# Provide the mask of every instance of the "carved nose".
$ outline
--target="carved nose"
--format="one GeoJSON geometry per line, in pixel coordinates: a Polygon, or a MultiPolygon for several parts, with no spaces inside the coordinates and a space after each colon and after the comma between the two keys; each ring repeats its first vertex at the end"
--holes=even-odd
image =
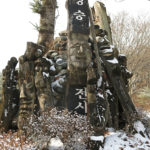
{"type": "Polygon", "coordinates": [[[83,50],[83,47],[81,45],[80,47],[80,51],[82,54],[83,50]]]}
{"type": "Polygon", "coordinates": [[[78,50],[78,54],[81,54],[79,55],[83,54],[83,47],[81,45],[78,50]]]}
{"type": "Polygon", "coordinates": [[[23,86],[21,86],[20,91],[20,100],[22,97],[22,99],[26,97],[25,94],[25,90],[23,86]]]}

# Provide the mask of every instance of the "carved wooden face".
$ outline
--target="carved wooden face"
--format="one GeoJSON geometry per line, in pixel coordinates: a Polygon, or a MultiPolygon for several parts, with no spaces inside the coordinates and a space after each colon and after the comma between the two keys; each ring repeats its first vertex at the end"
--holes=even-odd
{"type": "Polygon", "coordinates": [[[37,89],[37,90],[42,89],[46,87],[45,84],[46,86],[43,74],[43,69],[44,67],[38,65],[37,67],[36,65],[35,72],[35,85],[37,89]]]}
{"type": "Polygon", "coordinates": [[[14,57],[13,56],[10,60],[10,65],[14,67],[15,68],[18,62],[16,58],[14,57]]]}
{"type": "Polygon", "coordinates": [[[34,51],[31,49],[27,49],[25,53],[25,57],[29,60],[32,60],[34,56],[34,51]]]}
{"type": "Polygon", "coordinates": [[[34,99],[35,95],[34,77],[34,64],[31,62],[26,62],[22,64],[21,63],[19,67],[21,68],[19,68],[20,74],[20,99],[27,99],[29,100],[34,99]]]}
{"type": "Polygon", "coordinates": [[[26,99],[30,100],[35,98],[35,91],[34,84],[35,83],[31,82],[28,83],[24,80],[22,84],[21,83],[20,92],[20,99],[26,99]]]}
{"type": "Polygon", "coordinates": [[[71,63],[74,67],[81,68],[86,68],[89,62],[90,52],[89,45],[86,44],[88,43],[82,42],[77,42],[77,43],[70,45],[69,52],[69,57],[70,65],[71,63]]]}

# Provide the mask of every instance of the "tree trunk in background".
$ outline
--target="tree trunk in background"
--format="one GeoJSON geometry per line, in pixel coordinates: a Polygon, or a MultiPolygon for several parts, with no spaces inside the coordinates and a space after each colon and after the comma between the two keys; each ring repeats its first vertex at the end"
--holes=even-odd
{"type": "Polygon", "coordinates": [[[41,17],[40,18],[40,24],[39,35],[37,44],[39,44],[45,46],[47,50],[48,49],[51,48],[54,38],[54,34],[55,18],[55,14],[56,4],[57,4],[56,0],[42,0],[42,11],[40,13],[41,17]]]}

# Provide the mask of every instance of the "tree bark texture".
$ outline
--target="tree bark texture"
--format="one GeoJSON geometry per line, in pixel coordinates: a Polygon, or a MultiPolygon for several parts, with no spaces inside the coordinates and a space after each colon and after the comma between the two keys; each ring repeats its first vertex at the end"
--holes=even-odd
{"type": "Polygon", "coordinates": [[[57,5],[56,0],[42,0],[42,10],[40,14],[40,26],[38,40],[37,44],[39,44],[45,46],[47,50],[48,49],[51,48],[52,44],[53,44],[54,36],[55,19],[55,15],[56,5],[57,5]]]}
{"type": "Polygon", "coordinates": [[[0,125],[0,128],[4,131],[8,131],[11,126],[12,128],[12,122],[16,115],[18,111],[19,99],[19,90],[17,89],[17,85],[18,71],[16,70],[15,69],[18,62],[16,58],[14,57],[12,57],[8,63],[6,67],[3,71],[3,78],[2,97],[2,101],[0,103],[0,120],[2,121],[0,125]]]}
{"type": "Polygon", "coordinates": [[[112,85],[113,91],[113,95],[116,95],[117,99],[110,103],[112,110],[111,108],[113,122],[117,123],[113,125],[116,127],[114,128],[118,128],[118,118],[117,114],[118,110],[118,102],[119,102],[124,112],[125,117],[128,123],[130,123],[136,115],[136,110],[134,105],[129,95],[123,79],[121,73],[121,71],[120,66],[115,53],[115,48],[110,45],[111,42],[112,44],[112,41],[110,25],[104,4],[99,2],[97,2],[94,4],[93,13],[95,20],[95,24],[98,25],[99,25],[100,29],[106,30],[108,34],[100,36],[100,38],[98,34],[97,39],[100,56],[105,67],[106,73],[112,85]],[[109,39],[108,43],[103,43],[101,39],[102,37],[104,42],[106,37],[107,38],[109,39]],[[112,50],[112,54],[108,52],[108,48],[111,53],[112,50]]]}
{"type": "Polygon", "coordinates": [[[95,21],[95,24],[99,25],[101,29],[102,29],[106,30],[108,34],[108,38],[111,44],[112,44],[112,37],[110,25],[110,20],[109,16],[107,16],[106,8],[105,7],[103,3],[99,2],[95,2],[94,4],[93,11],[95,18],[94,17],[95,21]]]}

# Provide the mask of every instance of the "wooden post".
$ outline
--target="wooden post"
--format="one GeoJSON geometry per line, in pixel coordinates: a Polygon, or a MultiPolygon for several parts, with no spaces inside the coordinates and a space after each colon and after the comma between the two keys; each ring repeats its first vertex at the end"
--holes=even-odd
{"type": "Polygon", "coordinates": [[[99,25],[101,29],[102,29],[106,30],[108,34],[108,38],[111,44],[112,44],[112,37],[110,25],[110,19],[107,15],[106,9],[104,4],[100,2],[95,2],[94,5],[93,10],[92,8],[95,18],[94,18],[95,20],[95,24],[99,25]]]}
{"type": "Polygon", "coordinates": [[[91,62],[91,51],[88,43],[90,27],[89,29],[89,13],[87,10],[88,5],[88,1],[86,0],[83,2],[82,2],[75,0],[68,0],[67,6],[68,14],[68,65],[69,77],[71,82],[69,83],[76,85],[86,85],[86,70],[89,65],[91,62]]]}
{"type": "Polygon", "coordinates": [[[18,71],[16,70],[15,69],[18,62],[16,58],[14,57],[12,57],[8,63],[6,67],[3,71],[3,76],[2,93],[2,99],[0,103],[0,121],[2,121],[0,125],[0,129],[3,131],[8,131],[12,126],[12,122],[14,118],[15,118],[18,111],[19,97],[19,92],[17,88],[17,85],[18,71]]]}
{"type": "MultiPolygon", "coordinates": [[[[104,51],[105,48],[104,47],[101,51],[101,46],[99,46],[99,51],[101,54],[100,56],[104,64],[109,78],[112,84],[112,86],[116,95],[118,99],[118,101],[114,101],[116,110],[117,108],[118,102],[119,102],[123,110],[128,123],[135,119],[133,118],[137,115],[135,107],[127,91],[123,80],[121,75],[119,71],[120,67],[118,63],[110,62],[109,61],[114,59],[105,56],[103,55],[102,50],[104,51]]],[[[108,38],[109,42],[107,46],[108,47],[110,47],[110,44],[112,44],[112,39],[110,25],[110,21],[107,15],[106,9],[103,3],[99,2],[94,3],[93,14],[95,20],[94,24],[100,26],[100,28],[108,32],[106,37],[108,38]]],[[[112,55],[113,58],[117,60],[115,57],[115,55],[112,55]]],[[[115,113],[116,115],[117,111],[117,109],[115,113]]],[[[115,126],[117,127],[117,123],[115,126]]],[[[118,118],[113,118],[116,119],[118,118]]]]}
{"type": "Polygon", "coordinates": [[[100,76],[102,76],[102,72],[101,61],[98,50],[98,48],[96,40],[96,35],[94,29],[94,25],[93,20],[94,22],[92,12],[90,8],[90,19],[91,29],[92,39],[93,37],[94,51],[96,56],[97,68],[99,77],[100,76]]]}
{"type": "Polygon", "coordinates": [[[54,36],[54,31],[55,21],[55,17],[56,3],[57,5],[56,0],[42,0],[42,8],[40,14],[40,21],[39,34],[37,44],[45,46],[47,49],[51,48],[52,44],[53,44],[54,36]]]}

